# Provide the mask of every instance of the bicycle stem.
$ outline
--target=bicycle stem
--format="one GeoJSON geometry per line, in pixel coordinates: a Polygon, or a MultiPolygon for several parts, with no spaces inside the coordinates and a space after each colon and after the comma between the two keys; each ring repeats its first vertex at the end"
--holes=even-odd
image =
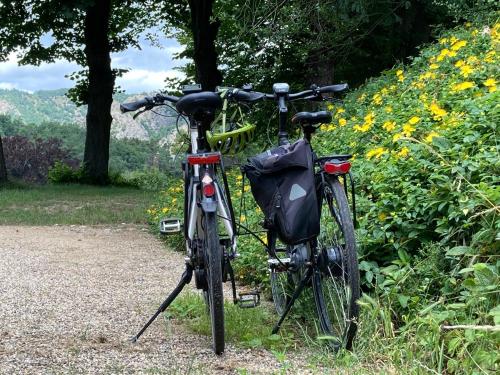
{"type": "Polygon", "coordinates": [[[286,129],[288,113],[288,110],[286,105],[285,100],[286,99],[284,95],[280,95],[278,98],[279,116],[279,123],[278,142],[279,146],[281,146],[289,143],[288,136],[286,129]]]}

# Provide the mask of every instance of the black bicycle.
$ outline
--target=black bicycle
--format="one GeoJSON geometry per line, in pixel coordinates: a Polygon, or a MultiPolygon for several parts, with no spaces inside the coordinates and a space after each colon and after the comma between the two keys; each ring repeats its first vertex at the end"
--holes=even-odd
{"type": "Polygon", "coordinates": [[[273,94],[268,94],[233,88],[232,97],[238,102],[254,103],[263,100],[277,101],[279,114],[278,148],[268,151],[251,159],[243,169],[250,181],[253,194],[265,215],[264,227],[268,229],[266,249],[269,255],[272,294],[276,309],[281,316],[273,331],[277,332],[286,316],[300,295],[306,299],[305,304],[315,304],[320,328],[328,342],[336,349],[342,347],[350,349],[356,332],[359,308],[356,302],[360,295],[358,264],[353,220],[347,196],[351,196],[353,217],[355,213],[354,183],[350,170],[350,155],[336,155],[325,157],[317,157],[310,144],[312,136],[321,124],[331,122],[333,116],[327,111],[297,113],[292,118],[292,123],[302,126],[303,139],[290,145],[286,128],[288,113],[287,102],[299,100],[322,100],[325,94],[335,94],[345,90],[347,85],[334,85],[322,87],[313,86],[308,90],[297,93],[289,93],[288,83],[273,84],[273,94]],[[276,246],[279,240],[284,246],[276,246]]]}

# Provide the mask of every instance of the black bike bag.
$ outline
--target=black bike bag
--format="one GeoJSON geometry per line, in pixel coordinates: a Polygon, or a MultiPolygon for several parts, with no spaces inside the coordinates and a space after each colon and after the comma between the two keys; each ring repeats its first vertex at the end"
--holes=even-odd
{"type": "Polygon", "coordinates": [[[310,144],[304,139],[297,142],[272,149],[248,159],[247,163],[242,168],[250,183],[253,196],[265,215],[264,227],[275,231],[282,242],[292,245],[304,242],[318,236],[320,228],[320,217],[315,186],[314,169],[310,144]]]}

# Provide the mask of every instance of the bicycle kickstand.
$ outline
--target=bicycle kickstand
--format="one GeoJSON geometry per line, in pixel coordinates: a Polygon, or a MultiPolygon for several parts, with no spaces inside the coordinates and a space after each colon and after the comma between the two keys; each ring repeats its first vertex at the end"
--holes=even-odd
{"type": "Polygon", "coordinates": [[[186,264],[186,269],[182,275],[181,279],[176,287],[160,306],[156,312],[143,327],[138,334],[129,340],[133,343],[137,342],[139,338],[156,318],[157,318],[159,314],[165,311],[183,289],[185,285],[189,284],[192,278],[193,269],[190,264],[186,264]]]}
{"type": "Polygon", "coordinates": [[[312,276],[313,271],[311,267],[309,267],[306,274],[299,284],[295,290],[293,295],[292,296],[278,322],[274,327],[272,331],[272,334],[276,334],[279,330],[283,322],[293,305],[296,300],[312,276]]]}

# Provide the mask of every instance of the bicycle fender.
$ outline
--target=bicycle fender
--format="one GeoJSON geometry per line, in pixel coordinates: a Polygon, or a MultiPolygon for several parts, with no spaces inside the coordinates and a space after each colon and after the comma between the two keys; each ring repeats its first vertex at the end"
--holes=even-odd
{"type": "Polygon", "coordinates": [[[218,208],[217,201],[214,199],[209,199],[205,198],[201,200],[201,205],[204,212],[208,212],[212,213],[213,212],[217,212],[217,206],[218,208]]]}

